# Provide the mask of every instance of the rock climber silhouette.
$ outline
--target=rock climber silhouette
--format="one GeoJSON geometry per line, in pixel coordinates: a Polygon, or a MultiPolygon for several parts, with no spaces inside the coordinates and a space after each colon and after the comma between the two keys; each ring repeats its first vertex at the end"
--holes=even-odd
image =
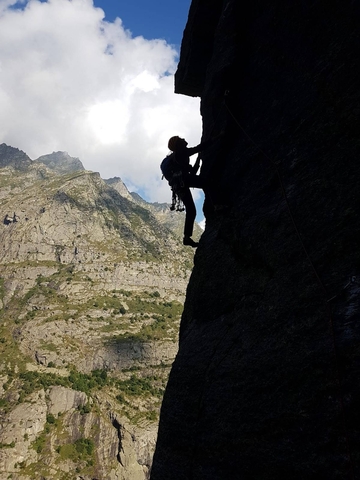
{"type": "Polygon", "coordinates": [[[193,233],[194,222],[196,217],[196,207],[191,193],[190,188],[197,188],[204,189],[204,181],[197,173],[200,164],[201,156],[201,152],[208,148],[212,144],[215,139],[203,142],[196,146],[188,148],[188,144],[186,140],[178,136],[172,136],[168,142],[168,148],[173,152],[174,158],[174,162],[176,166],[175,173],[169,183],[174,193],[180,198],[184,205],[186,213],[184,231],[183,244],[193,247],[197,247],[198,243],[191,238],[193,233]],[[193,167],[190,163],[190,157],[196,153],[200,153],[193,167]]]}

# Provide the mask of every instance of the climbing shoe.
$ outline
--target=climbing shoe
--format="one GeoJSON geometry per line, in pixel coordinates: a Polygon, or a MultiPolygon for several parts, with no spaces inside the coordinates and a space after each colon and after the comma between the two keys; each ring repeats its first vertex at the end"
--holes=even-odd
{"type": "Polygon", "coordinates": [[[183,244],[186,245],[190,246],[194,248],[196,248],[199,244],[200,243],[193,241],[191,237],[185,236],[184,236],[183,240],[183,244]]]}

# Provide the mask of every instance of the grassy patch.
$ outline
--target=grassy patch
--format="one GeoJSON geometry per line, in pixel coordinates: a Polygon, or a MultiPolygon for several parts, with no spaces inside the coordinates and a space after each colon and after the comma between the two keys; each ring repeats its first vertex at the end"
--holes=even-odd
{"type": "Polygon", "coordinates": [[[46,443],[46,434],[47,433],[43,432],[33,441],[31,445],[34,450],[39,454],[40,453],[44,450],[46,443]]]}
{"type": "Polygon", "coordinates": [[[115,336],[107,342],[118,344],[120,345],[124,343],[140,343],[168,339],[175,340],[177,336],[179,315],[173,316],[171,313],[166,315],[152,315],[153,322],[149,324],[142,324],[140,330],[136,333],[130,333],[128,332],[115,336]]]}
{"type": "Polygon", "coordinates": [[[141,297],[138,295],[127,300],[127,304],[129,308],[129,312],[134,313],[144,313],[161,315],[175,317],[181,315],[183,309],[183,305],[179,302],[175,301],[169,302],[164,302],[160,300],[158,292],[154,292],[141,297]]]}
{"type": "Polygon", "coordinates": [[[4,398],[0,398],[0,414],[5,414],[9,412],[11,410],[12,406],[10,402],[6,399],[4,398]]]}
{"type": "Polygon", "coordinates": [[[151,376],[142,378],[137,376],[133,374],[130,379],[124,380],[118,380],[116,383],[116,387],[127,395],[132,396],[140,396],[138,397],[150,396],[161,397],[163,394],[163,389],[156,385],[160,378],[155,376],[151,376]]]}
{"type": "Polygon", "coordinates": [[[57,354],[58,350],[57,347],[51,342],[45,342],[45,341],[41,339],[40,342],[41,348],[42,350],[46,350],[48,352],[56,352],[57,354]]]}
{"type": "Polygon", "coordinates": [[[62,460],[71,460],[76,463],[80,461],[85,461],[87,466],[91,466],[94,465],[94,453],[95,445],[92,439],[85,438],[81,438],[72,443],[70,443],[59,446],[56,450],[62,460]]]}
{"type": "Polygon", "coordinates": [[[14,448],[15,446],[15,441],[10,442],[12,443],[4,443],[0,442],[0,449],[7,448],[14,448]]]}

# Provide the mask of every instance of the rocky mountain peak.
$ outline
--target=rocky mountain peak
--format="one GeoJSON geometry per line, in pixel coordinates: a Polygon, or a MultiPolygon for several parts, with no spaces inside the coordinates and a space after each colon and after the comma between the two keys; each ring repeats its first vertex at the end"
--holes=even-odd
{"type": "Polygon", "coordinates": [[[22,170],[27,168],[32,162],[32,161],[25,152],[16,148],[10,146],[4,143],[0,144],[0,168],[10,166],[18,170],[22,170]]]}
{"type": "Polygon", "coordinates": [[[127,188],[120,177],[112,177],[114,178],[106,179],[105,181],[106,183],[117,191],[124,197],[130,200],[133,200],[132,195],[127,188]]]}
{"type": "Polygon", "coordinates": [[[85,170],[83,165],[79,158],[75,157],[71,157],[67,152],[63,151],[58,151],[50,154],[43,155],[36,159],[36,161],[45,164],[49,168],[55,171],[60,174],[64,174],[73,172],[77,171],[81,171],[85,170]]]}

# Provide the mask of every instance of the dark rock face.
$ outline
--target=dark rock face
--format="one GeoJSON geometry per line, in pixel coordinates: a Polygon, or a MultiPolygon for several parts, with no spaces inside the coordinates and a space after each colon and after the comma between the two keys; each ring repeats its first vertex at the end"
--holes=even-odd
{"type": "Polygon", "coordinates": [[[360,67],[357,58],[360,45],[358,31],[360,9],[357,2],[294,2],[258,0],[247,6],[237,0],[223,1],[193,0],[184,37],[175,88],[178,93],[201,96],[205,139],[225,130],[221,141],[207,153],[201,173],[208,182],[205,205],[206,228],[195,256],[195,265],[188,289],[181,325],[179,351],[174,363],[164,398],[151,480],[277,479],[352,480],[360,478],[360,362],[360,296],[359,139],[358,128],[360,67]],[[214,203],[228,204],[227,210],[214,208],[214,203]]]}

